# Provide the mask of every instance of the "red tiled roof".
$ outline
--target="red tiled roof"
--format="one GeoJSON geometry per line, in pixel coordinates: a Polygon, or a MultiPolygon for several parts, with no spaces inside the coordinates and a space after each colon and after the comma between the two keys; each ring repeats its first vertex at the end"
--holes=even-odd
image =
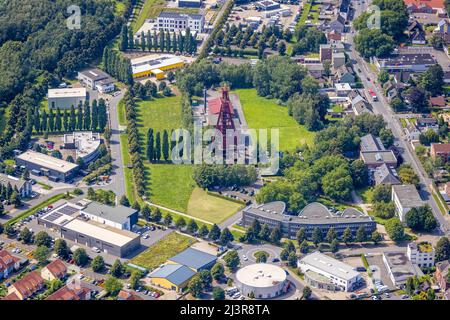
{"type": "Polygon", "coordinates": [[[9,301],[17,300],[21,300],[17,295],[17,294],[13,292],[14,293],[9,294],[2,299],[3,300],[11,300],[9,301]]]}
{"type": "Polygon", "coordinates": [[[432,8],[444,8],[444,0],[404,0],[404,2],[407,6],[411,4],[413,4],[417,6],[418,7],[421,5],[426,5],[432,8]]]}
{"type": "Polygon", "coordinates": [[[12,285],[22,296],[27,297],[31,295],[40,289],[44,284],[45,283],[43,278],[41,277],[37,271],[32,271],[34,272],[29,273],[19,280],[13,284],[12,285]]]}
{"type": "Polygon", "coordinates": [[[86,288],[69,288],[68,286],[64,286],[46,298],[46,300],[86,300],[86,297],[90,291],[90,289],[86,288]]]}
{"type": "Polygon", "coordinates": [[[446,106],[446,102],[444,97],[442,96],[439,96],[435,97],[430,97],[429,100],[431,105],[434,106],[444,107],[446,106]]]}
{"type": "Polygon", "coordinates": [[[143,300],[142,298],[130,292],[123,290],[121,290],[118,295],[118,298],[121,300],[143,300]]]}
{"type": "Polygon", "coordinates": [[[334,30],[329,33],[328,34],[328,39],[330,40],[341,41],[342,37],[342,36],[339,32],[335,32],[334,30]]]}
{"type": "MultiPolygon", "coordinates": [[[[215,98],[208,101],[209,113],[212,114],[218,114],[220,113],[220,109],[223,102],[223,100],[220,96],[219,98],[215,98]]],[[[230,113],[232,114],[234,113],[234,109],[232,107],[230,113]]]]}
{"type": "Polygon", "coordinates": [[[450,153],[450,143],[432,143],[431,146],[434,151],[434,152],[439,153],[450,153]]]}
{"type": "Polygon", "coordinates": [[[16,263],[21,260],[20,259],[12,255],[6,250],[1,250],[0,253],[0,272],[3,272],[3,270],[12,268],[13,267],[15,263],[16,263]]]}
{"type": "Polygon", "coordinates": [[[47,269],[48,269],[51,274],[56,278],[61,278],[65,275],[67,271],[67,267],[65,265],[61,260],[57,259],[56,259],[45,267],[47,269]]]}

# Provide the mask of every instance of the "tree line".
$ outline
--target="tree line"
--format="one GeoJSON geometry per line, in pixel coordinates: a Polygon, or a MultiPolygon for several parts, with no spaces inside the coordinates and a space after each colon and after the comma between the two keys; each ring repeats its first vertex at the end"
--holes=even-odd
{"type": "Polygon", "coordinates": [[[74,105],[71,106],[70,111],[65,108],[62,112],[59,107],[56,110],[50,109],[48,113],[44,109],[41,113],[38,106],[35,109],[33,120],[33,125],[35,132],[60,132],[64,131],[69,132],[88,130],[99,132],[104,132],[107,125],[107,114],[105,100],[100,98],[97,104],[97,100],[93,100],[92,105],[92,111],[88,100],[85,101],[84,105],[80,102],[76,111],[74,105]]]}
{"type": "Polygon", "coordinates": [[[159,33],[154,29],[153,35],[149,29],[147,33],[141,32],[140,37],[135,39],[133,34],[133,30],[125,25],[123,25],[121,30],[119,47],[121,51],[134,50],[139,50],[151,52],[151,51],[158,52],[171,52],[176,53],[178,52],[188,54],[192,54],[196,53],[197,49],[196,33],[191,32],[189,27],[186,29],[184,35],[180,30],[177,35],[174,31],[172,34],[167,30],[159,30],[159,33]]]}
{"type": "Polygon", "coordinates": [[[131,63],[129,59],[123,56],[123,55],[108,46],[104,48],[102,59],[103,67],[106,72],[122,82],[129,85],[133,84],[133,75],[131,63]]]}
{"type": "Polygon", "coordinates": [[[204,164],[194,167],[193,178],[200,187],[209,189],[215,187],[229,187],[234,185],[241,186],[248,186],[252,184],[257,180],[258,176],[256,169],[252,166],[238,165],[211,165],[204,164]]]}

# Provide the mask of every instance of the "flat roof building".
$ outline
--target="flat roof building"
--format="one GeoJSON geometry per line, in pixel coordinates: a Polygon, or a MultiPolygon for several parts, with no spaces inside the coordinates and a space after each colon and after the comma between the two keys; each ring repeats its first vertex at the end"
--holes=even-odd
{"type": "Polygon", "coordinates": [[[255,3],[256,8],[266,11],[278,9],[280,8],[280,4],[279,3],[272,0],[264,0],[255,3]]]}
{"type": "Polygon", "coordinates": [[[202,0],[178,0],[178,7],[183,8],[200,8],[202,4],[202,0]]]}
{"type": "Polygon", "coordinates": [[[79,165],[60,159],[41,153],[29,150],[15,157],[16,165],[25,167],[29,170],[31,174],[38,175],[47,176],[50,180],[55,181],[66,181],[72,179],[79,169],[79,165]]]}
{"type": "Polygon", "coordinates": [[[361,285],[363,279],[359,273],[355,271],[352,267],[338,260],[317,251],[307,255],[298,261],[298,266],[305,275],[305,277],[308,283],[313,286],[330,290],[334,290],[353,291],[361,285]]]}
{"type": "MultiPolygon", "coordinates": [[[[49,212],[38,218],[38,224],[43,225],[48,228],[54,229],[61,234],[61,237],[91,247],[95,247],[102,251],[116,256],[123,257],[128,255],[137,249],[140,245],[140,235],[126,230],[122,230],[105,223],[89,219],[82,211],[85,207],[68,202],[66,202],[55,208],[49,212]]],[[[111,219],[116,216],[115,210],[109,217],[111,219]]]]}
{"type": "Polygon", "coordinates": [[[423,274],[420,270],[420,268],[414,266],[408,258],[404,252],[384,252],[382,256],[385,265],[388,271],[389,276],[395,286],[400,287],[406,283],[407,278],[414,276],[422,276],[423,274]]]}
{"type": "Polygon", "coordinates": [[[325,235],[332,226],[339,237],[348,226],[355,235],[359,227],[363,226],[367,235],[370,235],[376,228],[376,223],[371,217],[353,208],[347,208],[342,211],[333,213],[327,207],[320,203],[315,202],[309,204],[296,215],[287,214],[284,202],[278,201],[249,207],[243,210],[243,224],[247,227],[251,226],[255,219],[259,221],[261,225],[265,224],[271,229],[278,227],[285,238],[295,239],[299,229],[304,228],[308,239],[312,239],[313,230],[318,227],[322,232],[325,235]]]}
{"type": "Polygon", "coordinates": [[[286,292],[289,287],[289,281],[287,281],[287,276],[285,271],[280,267],[275,265],[264,263],[257,263],[255,264],[248,265],[238,270],[236,274],[236,285],[244,296],[249,296],[253,293],[254,297],[259,299],[272,298],[276,297],[286,292]]]}
{"type": "Polygon", "coordinates": [[[65,149],[76,149],[76,157],[77,159],[81,158],[85,164],[87,164],[97,158],[98,154],[98,150],[101,144],[101,140],[99,134],[91,131],[81,131],[77,132],[74,132],[70,134],[65,134],[63,138],[64,146],[65,149]]]}
{"type": "Polygon", "coordinates": [[[82,83],[88,87],[95,90],[96,88],[99,92],[104,93],[114,91],[115,87],[114,85],[114,81],[108,74],[97,68],[92,68],[84,70],[78,72],[77,79],[82,83]]]}
{"type": "Polygon", "coordinates": [[[395,168],[398,164],[398,160],[392,150],[382,150],[378,151],[360,151],[360,158],[369,169],[374,169],[384,164],[395,168]]]}
{"type": "Polygon", "coordinates": [[[120,205],[114,207],[96,202],[90,202],[85,208],[81,209],[81,215],[90,219],[94,221],[108,225],[118,229],[125,230],[131,230],[133,225],[137,223],[138,217],[138,211],[134,209],[120,205]]]}
{"type": "Polygon", "coordinates": [[[424,205],[424,203],[421,198],[415,186],[413,185],[392,185],[392,200],[394,203],[396,208],[397,214],[401,222],[405,221],[405,217],[406,213],[410,211],[412,208],[417,207],[424,205]]]}
{"type": "Polygon", "coordinates": [[[63,88],[59,89],[49,89],[47,99],[48,97],[48,109],[70,109],[72,105],[76,108],[80,103],[83,105],[87,98],[87,92],[85,88],[63,88]]]}
{"type": "Polygon", "coordinates": [[[423,72],[427,71],[430,66],[434,65],[436,61],[430,53],[401,53],[397,54],[394,54],[386,58],[380,58],[374,57],[374,63],[379,71],[384,70],[393,72],[396,71],[423,72]]]}
{"type": "Polygon", "coordinates": [[[423,242],[412,242],[408,244],[407,249],[407,255],[412,264],[418,265],[421,269],[422,267],[429,268],[434,267],[435,261],[435,251],[431,243],[425,241],[423,242]]]}
{"type": "Polygon", "coordinates": [[[133,59],[131,61],[133,77],[138,78],[143,77],[154,76],[158,78],[156,79],[161,79],[165,77],[165,71],[181,68],[185,65],[184,60],[176,56],[168,55],[157,57],[151,55],[133,59]]]}
{"type": "Polygon", "coordinates": [[[204,16],[201,14],[190,14],[164,11],[159,14],[156,21],[156,25],[159,31],[165,31],[174,32],[185,31],[188,27],[191,32],[196,32],[200,33],[203,32],[204,24],[204,16]]]}
{"type": "Polygon", "coordinates": [[[180,264],[188,267],[194,271],[198,272],[202,270],[209,269],[214,265],[217,260],[217,256],[195,249],[191,248],[187,248],[187,249],[169,259],[168,258],[168,263],[176,264],[180,264]]]}

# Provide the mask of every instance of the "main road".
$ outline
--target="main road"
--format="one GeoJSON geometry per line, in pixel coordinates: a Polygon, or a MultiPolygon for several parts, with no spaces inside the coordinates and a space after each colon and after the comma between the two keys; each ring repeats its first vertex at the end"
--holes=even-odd
{"type": "MultiPolygon", "coordinates": [[[[370,70],[367,64],[356,51],[354,47],[353,40],[354,31],[348,34],[348,41],[351,50],[348,53],[351,59],[355,61],[361,71],[358,75],[366,89],[371,89],[378,95],[378,102],[372,102],[373,110],[375,114],[381,114],[389,127],[392,131],[400,147],[401,155],[405,162],[410,164],[418,175],[422,186],[420,192],[421,196],[432,209],[434,215],[439,222],[441,230],[444,234],[448,234],[450,230],[449,221],[442,214],[437,204],[432,195],[431,185],[433,181],[428,176],[414,151],[408,142],[401,125],[379,86],[375,84],[377,78],[377,74],[370,70]]],[[[353,6],[355,10],[354,16],[357,17],[362,13],[367,11],[368,1],[364,3],[354,2],[353,6]]]]}

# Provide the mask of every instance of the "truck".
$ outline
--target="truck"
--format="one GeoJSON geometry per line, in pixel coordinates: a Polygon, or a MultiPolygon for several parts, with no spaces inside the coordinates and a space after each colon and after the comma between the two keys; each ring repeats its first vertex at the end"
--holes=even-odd
{"type": "Polygon", "coordinates": [[[371,97],[373,101],[378,101],[377,95],[375,93],[372,89],[368,89],[369,96],[371,97]]]}

